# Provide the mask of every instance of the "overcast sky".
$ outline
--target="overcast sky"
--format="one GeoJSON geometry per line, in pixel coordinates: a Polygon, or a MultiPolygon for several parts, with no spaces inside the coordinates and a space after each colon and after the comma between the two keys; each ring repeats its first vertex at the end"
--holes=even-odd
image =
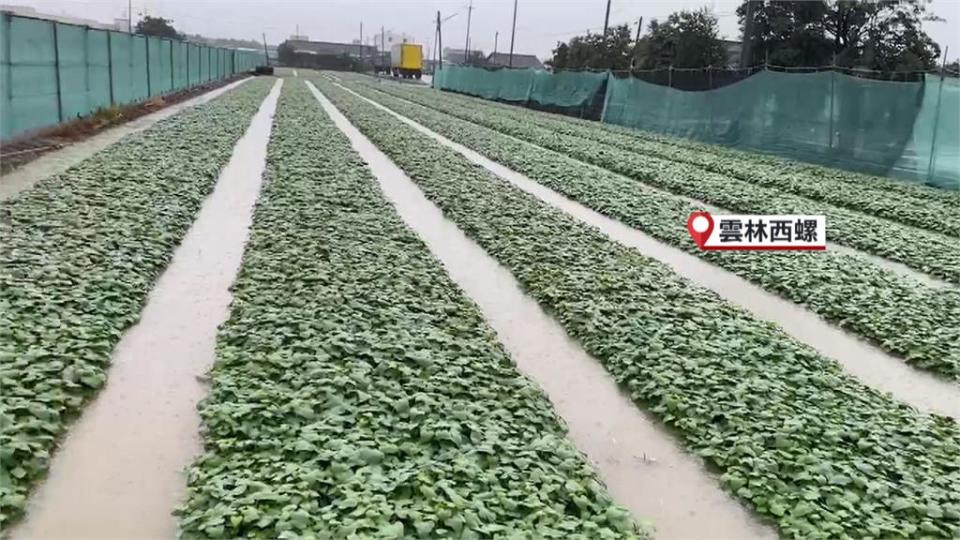
{"type": "MultiPolygon", "coordinates": [[[[180,31],[214,37],[258,39],[264,31],[270,44],[280,43],[298,29],[311,39],[349,42],[359,37],[362,20],[366,42],[371,31],[379,31],[381,25],[397,33],[405,32],[432,49],[436,11],[440,10],[443,17],[454,15],[443,27],[444,47],[464,48],[468,0],[132,0],[134,14],[143,13],[171,18],[180,31]]],[[[519,0],[515,52],[535,54],[546,60],[555,44],[588,30],[602,31],[606,0],[519,0]]],[[[611,25],[629,23],[634,29],[638,18],[644,17],[644,28],[651,18],[664,18],[675,10],[708,6],[718,16],[722,36],[735,40],[739,34],[735,11],[740,0],[612,0],[611,25]]],[[[509,46],[513,0],[473,0],[470,46],[492,52],[496,32],[500,32],[498,50],[507,51],[509,46]]],[[[126,15],[128,0],[0,0],[3,4],[31,6],[42,12],[89,18],[108,22],[126,15]]],[[[960,0],[932,0],[931,9],[948,21],[925,23],[925,30],[942,46],[949,45],[949,59],[960,57],[960,0]]]]}

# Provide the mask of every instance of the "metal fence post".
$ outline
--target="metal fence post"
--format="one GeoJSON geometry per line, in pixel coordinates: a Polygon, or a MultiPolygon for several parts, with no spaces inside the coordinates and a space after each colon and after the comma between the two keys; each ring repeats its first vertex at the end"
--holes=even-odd
{"type": "Polygon", "coordinates": [[[834,128],[834,120],[835,98],[835,73],[834,66],[831,66],[830,95],[829,124],[829,140],[828,146],[831,152],[833,148],[834,128]]]}
{"type": "Polygon", "coordinates": [[[712,65],[707,67],[708,83],[707,95],[708,113],[708,140],[712,142],[713,138],[713,117],[714,113],[713,109],[712,80],[712,65]]]}
{"type": "MultiPolygon", "coordinates": [[[[90,27],[85,25],[84,28],[84,42],[83,46],[85,69],[84,75],[85,83],[85,90],[87,94],[87,99],[89,100],[90,83],[90,66],[91,62],[89,50],[89,37],[90,27]]],[[[89,101],[88,102],[89,107],[89,101]]]]}
{"type": "Polygon", "coordinates": [[[112,47],[112,32],[107,30],[108,71],[109,92],[111,106],[115,105],[114,85],[112,47]]]}
{"type": "Polygon", "coordinates": [[[128,82],[129,97],[130,101],[134,100],[133,92],[134,86],[134,51],[134,39],[133,34],[127,34],[129,38],[128,57],[129,61],[128,82]]]}
{"type": "Polygon", "coordinates": [[[57,22],[52,22],[53,26],[53,37],[55,68],[56,92],[57,99],[58,119],[59,122],[63,122],[64,118],[63,114],[61,81],[60,70],[59,50],[57,22]]]}
{"type": "Polygon", "coordinates": [[[12,40],[11,36],[12,16],[9,12],[3,12],[5,28],[4,36],[6,41],[5,47],[6,53],[6,60],[8,67],[6,74],[7,77],[6,86],[8,105],[12,104],[13,93],[12,92],[12,40]]]}
{"type": "Polygon", "coordinates": [[[150,61],[150,57],[149,53],[150,49],[149,44],[149,37],[145,35],[144,40],[145,38],[146,63],[147,85],[147,92],[148,90],[147,98],[151,97],[153,94],[151,86],[150,61]]]}

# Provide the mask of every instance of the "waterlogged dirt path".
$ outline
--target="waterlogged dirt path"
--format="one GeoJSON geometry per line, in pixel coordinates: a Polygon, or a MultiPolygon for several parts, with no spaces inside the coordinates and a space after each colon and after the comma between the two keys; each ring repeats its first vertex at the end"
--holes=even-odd
{"type": "Polygon", "coordinates": [[[667,264],[678,274],[701,286],[712,290],[725,299],[742,307],[759,318],[775,323],[790,335],[837,362],[861,381],[921,410],[960,419],[960,389],[954,384],[923,371],[912,368],[909,364],[846,332],[794,303],[767,292],[734,274],[661,242],[640,231],[599,213],[554,191],[543,185],[433,131],[418,123],[343,86],[339,87],[391,114],[414,128],[462,154],[466,158],[547,203],[600,230],[612,239],[667,264]]]}
{"type": "Polygon", "coordinates": [[[113,354],[107,385],[74,425],[52,461],[49,477],[32,496],[25,520],[12,532],[12,538],[119,538],[175,538],[177,524],[171,513],[185,491],[184,469],[201,449],[196,403],[207,393],[202,377],[213,363],[217,327],[227,316],[231,297],[229,290],[240,264],[256,200],[259,194],[273,114],[283,81],[278,80],[236,147],[217,184],[152,293],[138,323],[125,333],[113,354]]]}
{"type": "Polygon", "coordinates": [[[404,222],[420,236],[457,284],[475,301],[521,370],[545,390],[559,415],[566,421],[575,445],[591,459],[616,501],[629,509],[638,518],[654,522],[658,538],[775,538],[775,534],[727,495],[698,459],[685,453],[668,433],[624,396],[599,362],[585,353],[537,303],[523,293],[513,276],[443,216],[442,211],[426,199],[418,187],[315,89],[309,85],[325,110],[351,141],[354,148],[369,165],[386,197],[393,203],[404,222]]]}
{"type": "Polygon", "coordinates": [[[7,174],[0,176],[0,200],[5,200],[24,190],[28,189],[42,179],[61,173],[106,147],[115,143],[127,135],[145,130],[162,120],[170,117],[188,108],[208,102],[253,78],[247,77],[193,98],[106,130],[82,141],[70,145],[62,149],[50,152],[7,174]]]}

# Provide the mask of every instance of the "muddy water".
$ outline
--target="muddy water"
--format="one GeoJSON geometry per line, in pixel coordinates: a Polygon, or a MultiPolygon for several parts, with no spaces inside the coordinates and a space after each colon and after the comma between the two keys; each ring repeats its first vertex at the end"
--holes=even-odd
{"type": "Polygon", "coordinates": [[[660,538],[775,538],[775,534],[721,490],[716,479],[704,468],[699,460],[682,451],[672,436],[664,432],[652,417],[645,416],[620,390],[598,361],[586,354],[538,304],[523,293],[513,276],[443,216],[442,212],[425,198],[413,182],[339,113],[315,88],[310,88],[377,177],[384,195],[392,202],[404,221],[422,238],[453,279],[479,307],[521,370],[544,389],[554,406],[569,427],[571,438],[595,465],[614,498],[639,518],[653,520],[660,538]]]}
{"type": "Polygon", "coordinates": [[[211,196],[204,203],[198,217],[150,295],[139,322],[125,333],[113,354],[107,385],[75,424],[53,459],[49,477],[30,500],[26,519],[13,533],[14,538],[116,538],[120,539],[171,538],[176,535],[176,522],[171,513],[185,491],[184,469],[201,449],[196,403],[207,393],[203,378],[213,361],[217,326],[226,319],[231,296],[228,290],[238,269],[261,182],[272,118],[282,82],[278,80],[236,147],[211,196]]]}
{"type": "Polygon", "coordinates": [[[31,162],[0,177],[0,200],[5,200],[24,190],[28,189],[42,179],[61,173],[106,147],[115,143],[128,134],[140,132],[152,126],[161,120],[168,118],[187,108],[205,103],[240,85],[252,78],[248,77],[190,99],[101,132],[89,138],[66,147],[46,154],[31,162]]]}
{"type": "Polygon", "coordinates": [[[848,372],[865,384],[883,392],[889,392],[896,398],[919,409],[960,419],[960,391],[956,385],[911,367],[902,360],[831,324],[794,303],[767,292],[734,274],[706,262],[681,250],[669,246],[641,232],[584,206],[534,181],[432,131],[423,126],[372,101],[366,100],[436,140],[456,150],[469,160],[485,168],[545,202],[600,230],[617,242],[633,248],[670,266],[672,270],[698,285],[712,290],[725,299],[742,307],[757,317],[777,324],[788,334],[838,362],[848,372]]]}

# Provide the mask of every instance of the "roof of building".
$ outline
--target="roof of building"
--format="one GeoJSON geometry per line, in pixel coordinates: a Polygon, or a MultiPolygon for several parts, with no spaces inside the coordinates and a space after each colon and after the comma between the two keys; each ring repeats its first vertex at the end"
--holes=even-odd
{"type": "MultiPolygon", "coordinates": [[[[535,55],[527,54],[520,54],[514,53],[512,60],[512,67],[517,68],[524,68],[543,69],[544,65],[535,55]]],[[[491,53],[487,58],[488,63],[495,65],[506,66],[511,65],[509,53],[501,53],[491,53]]]]}
{"type": "Polygon", "coordinates": [[[362,47],[363,55],[376,55],[377,51],[376,47],[369,45],[364,45],[330,42],[294,40],[289,40],[285,43],[295,52],[322,55],[357,55],[362,47]]]}
{"type": "MultiPolygon", "coordinates": [[[[444,63],[461,64],[466,63],[467,57],[465,54],[464,49],[444,48],[442,52],[444,63]]],[[[475,50],[471,49],[469,52],[469,58],[472,63],[478,62],[484,58],[483,52],[480,50],[475,50]]]]}

